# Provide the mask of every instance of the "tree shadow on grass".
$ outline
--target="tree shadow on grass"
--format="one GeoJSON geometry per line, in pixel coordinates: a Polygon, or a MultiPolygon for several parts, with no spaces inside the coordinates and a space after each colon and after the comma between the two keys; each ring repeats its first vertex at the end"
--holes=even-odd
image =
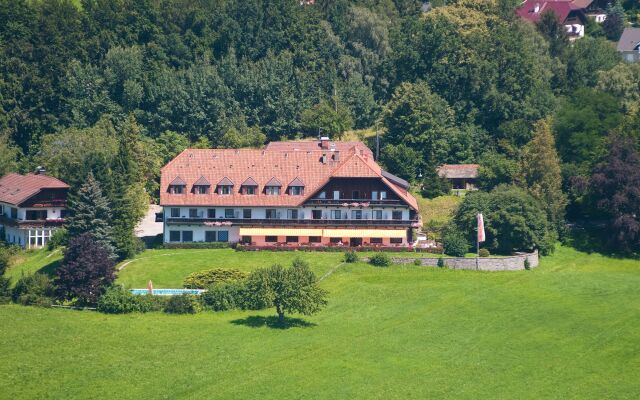
{"type": "Polygon", "coordinates": [[[299,318],[285,318],[284,322],[282,322],[275,316],[250,316],[245,318],[230,321],[232,324],[245,326],[253,328],[266,327],[274,329],[306,328],[313,327],[317,325],[299,318]]]}

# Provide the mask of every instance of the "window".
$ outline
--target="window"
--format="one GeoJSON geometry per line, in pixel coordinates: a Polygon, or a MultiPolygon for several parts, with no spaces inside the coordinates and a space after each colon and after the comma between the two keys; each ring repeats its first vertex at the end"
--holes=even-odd
{"type": "Polygon", "coordinates": [[[47,216],[47,210],[27,210],[26,213],[26,220],[46,220],[47,216]]]}
{"type": "Polygon", "coordinates": [[[287,211],[287,218],[290,219],[298,219],[298,210],[296,209],[290,209],[288,210],[287,211]]]}
{"type": "Polygon", "coordinates": [[[230,195],[231,193],[232,186],[226,185],[221,185],[219,188],[219,194],[222,195],[230,195]]]}
{"type": "Polygon", "coordinates": [[[251,219],[252,217],[252,210],[250,209],[243,209],[243,218],[246,219],[251,219]]]}
{"type": "Polygon", "coordinates": [[[266,209],[266,219],[276,219],[277,217],[276,209],[266,209]]]}
{"type": "Polygon", "coordinates": [[[208,209],[207,212],[207,217],[210,218],[215,218],[216,216],[216,210],[214,209],[208,209]]]}
{"type": "Polygon", "coordinates": [[[205,231],[205,242],[215,242],[216,240],[216,231],[205,231]]]}
{"type": "Polygon", "coordinates": [[[230,218],[234,218],[234,210],[232,209],[225,209],[225,218],[230,219],[230,218]]]}
{"type": "Polygon", "coordinates": [[[309,243],[321,243],[321,237],[319,236],[309,236],[309,243]]]}
{"type": "Polygon", "coordinates": [[[174,218],[179,218],[180,216],[180,209],[178,208],[171,208],[171,217],[174,218]]]}
{"type": "Polygon", "coordinates": [[[392,219],[395,220],[402,220],[402,211],[392,211],[392,219]]]}
{"type": "Polygon", "coordinates": [[[64,209],[60,211],[60,218],[65,218],[67,216],[68,210],[64,209]]]}
{"type": "Polygon", "coordinates": [[[340,192],[338,191],[333,191],[333,199],[336,200],[340,199],[340,192]]]}
{"type": "Polygon", "coordinates": [[[267,186],[265,189],[265,193],[268,195],[279,195],[280,193],[280,187],[274,186],[267,186]]]}
{"type": "Polygon", "coordinates": [[[256,191],[256,187],[254,186],[245,186],[244,189],[244,194],[247,195],[255,195],[256,191]]]}
{"type": "Polygon", "coordinates": [[[194,186],[194,190],[196,194],[207,194],[208,192],[208,186],[200,185],[196,185],[198,186],[194,186]]]}
{"type": "Polygon", "coordinates": [[[330,238],[330,243],[335,244],[339,243],[341,242],[341,238],[337,238],[334,237],[330,238]]]}
{"type": "Polygon", "coordinates": [[[370,238],[370,243],[373,244],[382,244],[382,238],[370,238]]]}
{"type": "Polygon", "coordinates": [[[241,241],[242,243],[247,244],[251,244],[252,242],[252,237],[250,236],[242,236],[241,241]]]}
{"type": "Polygon", "coordinates": [[[183,194],[185,191],[185,186],[179,185],[174,185],[170,186],[170,193],[175,194],[183,194]]]}
{"type": "Polygon", "coordinates": [[[218,231],[218,242],[228,242],[229,238],[228,231],[218,231]]]}
{"type": "Polygon", "coordinates": [[[198,216],[198,210],[194,208],[190,208],[189,211],[189,218],[197,218],[198,216]]]}
{"type": "Polygon", "coordinates": [[[372,191],[371,198],[371,199],[375,201],[376,200],[378,200],[378,192],[376,191],[372,191]]]}
{"type": "Polygon", "coordinates": [[[169,238],[170,242],[179,242],[180,240],[180,231],[170,231],[169,234],[169,238]]]}
{"type": "Polygon", "coordinates": [[[324,191],[320,192],[320,193],[318,197],[320,199],[325,199],[326,197],[326,193],[327,192],[324,191]]]}
{"type": "Polygon", "coordinates": [[[322,218],[322,211],[320,210],[312,210],[312,219],[317,220],[322,218]]]}
{"type": "Polygon", "coordinates": [[[286,236],[286,242],[289,243],[297,243],[299,239],[299,237],[297,236],[286,236]]]}
{"type": "Polygon", "coordinates": [[[362,210],[352,210],[351,213],[351,219],[362,219],[362,210]]]}
{"type": "Polygon", "coordinates": [[[383,215],[382,210],[373,210],[372,213],[373,219],[380,220],[382,219],[383,215]]]}
{"type": "Polygon", "coordinates": [[[360,197],[360,192],[356,190],[354,191],[352,191],[352,199],[359,199],[360,197]]]}
{"type": "Polygon", "coordinates": [[[4,206],[0,204],[0,215],[4,215],[4,206]]]}
{"type": "Polygon", "coordinates": [[[385,200],[387,198],[387,194],[386,191],[381,191],[380,194],[380,200],[385,200]]]}
{"type": "Polygon", "coordinates": [[[185,242],[192,242],[193,240],[193,231],[182,231],[182,241],[185,242]]]}
{"type": "Polygon", "coordinates": [[[332,219],[342,219],[342,212],[339,210],[333,210],[332,209],[331,214],[332,219]]]}
{"type": "Polygon", "coordinates": [[[390,238],[390,243],[395,244],[402,244],[403,240],[402,238],[390,238]]]}
{"type": "Polygon", "coordinates": [[[303,195],[304,188],[301,186],[294,186],[290,187],[290,195],[293,195],[298,196],[303,195]]]}
{"type": "Polygon", "coordinates": [[[11,218],[13,219],[17,219],[18,217],[18,209],[16,208],[11,208],[11,218]]]}
{"type": "Polygon", "coordinates": [[[277,241],[277,236],[265,236],[265,242],[268,243],[276,243],[277,241]]]}

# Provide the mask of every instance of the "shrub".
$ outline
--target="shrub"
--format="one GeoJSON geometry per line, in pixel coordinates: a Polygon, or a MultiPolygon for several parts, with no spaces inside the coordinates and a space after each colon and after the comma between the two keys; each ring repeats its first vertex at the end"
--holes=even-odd
{"type": "Polygon", "coordinates": [[[469,245],[464,235],[457,230],[449,228],[443,236],[443,243],[444,253],[451,256],[459,257],[463,257],[468,250],[469,249],[469,245]]]}
{"type": "Polygon", "coordinates": [[[354,251],[346,251],[344,255],[344,262],[349,263],[353,263],[358,261],[358,256],[356,252],[354,251]]]}
{"type": "Polygon", "coordinates": [[[99,298],[97,305],[97,311],[109,314],[121,314],[135,312],[140,310],[139,302],[136,295],[133,294],[129,291],[120,286],[109,288],[104,295],[99,298]]]}
{"type": "Polygon", "coordinates": [[[479,250],[479,257],[489,257],[490,255],[490,251],[488,249],[484,248],[483,248],[479,250]]]}
{"type": "Polygon", "coordinates": [[[208,290],[201,295],[201,299],[205,308],[215,311],[221,311],[244,308],[245,285],[239,282],[227,282],[214,285],[208,288],[208,290]]]}
{"type": "Polygon", "coordinates": [[[0,304],[5,304],[11,301],[12,293],[10,282],[11,281],[7,278],[0,276],[0,304]]]}
{"type": "Polygon", "coordinates": [[[247,278],[248,274],[242,271],[235,269],[211,269],[192,273],[187,276],[184,281],[184,287],[187,288],[195,289],[208,287],[216,284],[226,282],[240,281],[247,278]]]}
{"type": "Polygon", "coordinates": [[[136,296],[140,312],[144,313],[149,312],[153,312],[162,311],[165,307],[169,299],[167,296],[156,296],[148,294],[136,296]]]}
{"type": "Polygon", "coordinates": [[[372,265],[380,267],[387,267],[391,265],[391,259],[384,253],[377,253],[370,257],[369,262],[372,265]]]}
{"type": "Polygon", "coordinates": [[[417,266],[421,266],[422,264],[420,259],[416,258],[413,263],[413,264],[417,266]]]}
{"type": "Polygon", "coordinates": [[[35,273],[35,274],[24,276],[19,279],[14,288],[12,294],[12,300],[17,303],[27,305],[50,306],[55,289],[54,285],[49,277],[43,274],[35,273]]]}
{"type": "Polygon", "coordinates": [[[11,258],[14,253],[13,249],[10,247],[0,246],[0,277],[4,274],[6,270],[9,266],[11,259],[11,258]]]}
{"type": "Polygon", "coordinates": [[[50,251],[62,246],[64,246],[68,243],[69,237],[68,231],[64,228],[61,228],[54,231],[54,232],[50,238],[47,243],[47,247],[50,251]]]}
{"type": "Polygon", "coordinates": [[[529,259],[527,258],[525,258],[524,262],[524,266],[525,270],[530,270],[531,266],[530,265],[529,259]]]}
{"type": "Polygon", "coordinates": [[[199,303],[194,295],[189,294],[185,294],[173,296],[168,300],[164,308],[164,313],[177,314],[193,314],[197,313],[200,309],[199,303]]]}
{"type": "Polygon", "coordinates": [[[437,266],[441,268],[445,267],[444,257],[443,259],[443,257],[439,257],[437,262],[437,266]]]}

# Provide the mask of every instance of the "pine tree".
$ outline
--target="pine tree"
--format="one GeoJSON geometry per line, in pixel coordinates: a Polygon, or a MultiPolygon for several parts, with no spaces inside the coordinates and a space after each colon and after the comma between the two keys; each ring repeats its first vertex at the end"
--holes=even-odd
{"type": "Polygon", "coordinates": [[[140,128],[134,117],[130,115],[121,130],[118,153],[114,160],[114,164],[112,169],[113,175],[114,187],[112,196],[113,212],[114,241],[119,258],[129,257],[136,253],[140,247],[134,233],[135,227],[145,214],[148,206],[148,196],[144,189],[144,173],[141,167],[142,161],[142,153],[140,139],[140,128]]]}
{"type": "Polygon", "coordinates": [[[621,4],[619,0],[617,0],[612,3],[608,4],[606,12],[606,19],[602,22],[602,27],[606,35],[607,39],[614,41],[618,41],[623,33],[625,25],[625,14],[624,9],[621,4]]]}
{"type": "Polygon", "coordinates": [[[70,209],[71,215],[67,221],[67,227],[70,237],[77,237],[83,234],[88,233],[113,256],[115,254],[113,244],[113,231],[109,221],[109,217],[111,212],[108,201],[103,195],[100,185],[94,176],[92,172],[89,172],[86,181],[81,187],[77,194],[72,200],[70,209]]]}
{"type": "Polygon", "coordinates": [[[566,195],[562,191],[562,180],[560,162],[555,145],[555,140],[551,130],[551,124],[549,120],[541,120],[536,124],[533,139],[524,147],[521,162],[521,182],[535,198],[543,204],[549,221],[556,231],[560,232],[564,218],[567,201],[566,195]]]}

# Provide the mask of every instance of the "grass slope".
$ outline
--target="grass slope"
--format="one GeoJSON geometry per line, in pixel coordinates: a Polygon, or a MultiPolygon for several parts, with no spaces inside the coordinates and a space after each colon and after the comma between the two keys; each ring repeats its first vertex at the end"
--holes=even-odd
{"type": "MultiPolygon", "coordinates": [[[[562,248],[552,257],[543,259],[542,266],[530,272],[487,273],[406,266],[383,269],[361,264],[343,265],[321,284],[331,293],[329,306],[316,316],[303,318],[306,324],[282,330],[268,327],[270,312],[239,312],[205,313],[194,316],[171,316],[160,314],[111,316],[94,313],[0,305],[0,398],[268,398],[352,398],[375,399],[436,398],[477,399],[602,398],[635,399],[640,390],[640,294],[640,262],[607,258],[562,248]]],[[[227,263],[245,264],[250,269],[263,254],[232,253],[219,258],[227,263]]],[[[334,261],[329,255],[305,254],[320,269],[334,261]]],[[[127,275],[135,273],[135,262],[126,267],[127,275]]],[[[278,254],[264,254],[267,265],[278,254]]],[[[136,283],[132,275],[120,277],[136,283]]],[[[173,269],[185,268],[177,261],[173,269]]]]}
{"type": "Polygon", "coordinates": [[[41,272],[51,275],[62,259],[62,251],[58,250],[51,252],[44,250],[34,250],[32,251],[22,252],[12,260],[12,263],[5,275],[9,277],[14,284],[21,276],[31,274],[35,272],[41,272]]]}

